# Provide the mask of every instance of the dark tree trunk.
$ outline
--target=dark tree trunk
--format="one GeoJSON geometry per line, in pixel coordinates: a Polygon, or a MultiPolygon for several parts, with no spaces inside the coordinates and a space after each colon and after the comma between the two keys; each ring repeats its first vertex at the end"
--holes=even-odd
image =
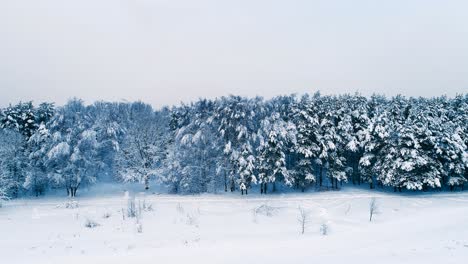
{"type": "Polygon", "coordinates": [[[224,184],[225,192],[229,191],[228,190],[227,183],[227,178],[226,171],[224,171],[224,184]]]}
{"type": "Polygon", "coordinates": [[[322,187],[323,182],[322,173],[322,169],[323,171],[322,166],[320,166],[319,173],[319,187],[322,187]]]}
{"type": "Polygon", "coordinates": [[[235,186],[233,178],[231,181],[230,188],[231,192],[234,192],[235,190],[235,186]]]}

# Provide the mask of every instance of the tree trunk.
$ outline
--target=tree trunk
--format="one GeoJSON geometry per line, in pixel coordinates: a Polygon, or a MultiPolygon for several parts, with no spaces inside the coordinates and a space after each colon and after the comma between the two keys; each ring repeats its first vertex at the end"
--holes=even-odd
{"type": "Polygon", "coordinates": [[[231,179],[231,183],[230,186],[231,184],[230,188],[231,192],[234,192],[235,190],[235,184],[233,179],[231,179]]]}
{"type": "Polygon", "coordinates": [[[144,179],[145,189],[146,190],[150,189],[149,188],[149,177],[147,174],[144,179]]]}
{"type": "Polygon", "coordinates": [[[322,187],[323,180],[322,175],[322,170],[323,170],[321,165],[320,164],[319,175],[319,186],[322,187]]]}
{"type": "Polygon", "coordinates": [[[227,183],[227,174],[225,169],[224,171],[224,182],[225,192],[229,191],[228,190],[227,183]]]}

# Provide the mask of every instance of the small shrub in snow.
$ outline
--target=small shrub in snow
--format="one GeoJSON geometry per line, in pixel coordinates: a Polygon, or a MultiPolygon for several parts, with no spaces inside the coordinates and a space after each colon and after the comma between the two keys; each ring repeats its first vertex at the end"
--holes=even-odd
{"type": "Polygon", "coordinates": [[[79,207],[79,205],[77,201],[73,200],[70,200],[66,202],[64,206],[65,208],[70,209],[75,209],[79,207]]]}
{"type": "Polygon", "coordinates": [[[154,210],[153,207],[154,206],[150,203],[147,203],[146,200],[143,200],[142,204],[141,205],[141,209],[146,212],[149,212],[154,210]]]}
{"type": "Polygon", "coordinates": [[[136,231],[139,233],[143,233],[143,227],[142,223],[138,220],[136,223],[136,231]]]}
{"type": "Polygon", "coordinates": [[[135,198],[130,198],[129,200],[128,198],[127,209],[127,217],[132,218],[138,217],[139,215],[139,211],[136,206],[135,198]]]}
{"type": "Polygon", "coordinates": [[[107,219],[111,217],[113,215],[109,212],[105,212],[102,217],[105,219],[107,219]]]}
{"type": "Polygon", "coordinates": [[[180,212],[178,213],[183,214],[185,211],[183,207],[182,207],[180,203],[178,203],[176,207],[177,212],[180,212]]]}
{"type": "Polygon", "coordinates": [[[254,209],[256,215],[260,214],[271,217],[278,209],[278,208],[273,207],[266,204],[264,204],[254,209]]]}
{"type": "Polygon", "coordinates": [[[328,235],[329,229],[328,225],[325,223],[323,223],[320,227],[320,231],[321,235],[325,236],[328,235]]]}
{"type": "Polygon", "coordinates": [[[90,228],[94,228],[100,226],[100,224],[93,220],[88,218],[89,219],[86,219],[85,223],[85,227],[90,228]]]}
{"type": "Polygon", "coordinates": [[[187,214],[186,217],[186,221],[187,225],[189,225],[193,226],[198,227],[198,218],[195,216],[191,214],[187,214]]]}

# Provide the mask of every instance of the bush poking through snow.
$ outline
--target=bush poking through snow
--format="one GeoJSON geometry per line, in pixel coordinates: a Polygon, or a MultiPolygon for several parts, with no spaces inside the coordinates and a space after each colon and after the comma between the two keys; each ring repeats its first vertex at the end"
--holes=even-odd
{"type": "Polygon", "coordinates": [[[328,227],[327,223],[323,223],[320,227],[320,234],[324,236],[327,236],[329,231],[329,227],[328,227]]]}
{"type": "Polygon", "coordinates": [[[182,207],[180,203],[178,203],[176,207],[177,212],[180,212],[178,213],[183,214],[185,211],[183,207],[182,207]]]}
{"type": "Polygon", "coordinates": [[[141,209],[146,212],[149,212],[154,210],[153,207],[154,206],[150,203],[147,203],[146,200],[143,200],[142,204],[141,205],[141,209]]]}
{"type": "Polygon", "coordinates": [[[102,217],[105,219],[107,219],[111,217],[113,215],[109,212],[105,212],[102,217]]]}
{"type": "Polygon", "coordinates": [[[137,233],[143,233],[143,227],[142,223],[138,220],[137,219],[136,225],[136,229],[137,233]]]}
{"type": "Polygon", "coordinates": [[[68,200],[70,201],[67,201],[64,205],[65,208],[70,209],[75,209],[79,207],[79,205],[77,201],[73,200],[68,200]]]}
{"type": "Polygon", "coordinates": [[[298,210],[299,214],[297,219],[300,226],[301,235],[302,234],[304,234],[308,225],[310,221],[310,212],[302,207],[300,206],[299,205],[298,210]]]}
{"type": "Polygon", "coordinates": [[[273,207],[266,204],[264,204],[254,209],[255,215],[261,214],[267,216],[271,217],[278,209],[278,208],[273,207]]]}
{"type": "Polygon", "coordinates": [[[87,218],[85,222],[85,227],[90,228],[95,228],[101,225],[95,221],[91,219],[87,218]]]}
{"type": "Polygon", "coordinates": [[[198,219],[195,215],[189,214],[187,214],[186,217],[187,218],[186,221],[187,225],[198,227],[198,219]]]}
{"type": "Polygon", "coordinates": [[[135,218],[138,217],[139,213],[138,211],[139,211],[136,206],[135,197],[128,199],[127,206],[127,217],[131,218],[135,218]]]}

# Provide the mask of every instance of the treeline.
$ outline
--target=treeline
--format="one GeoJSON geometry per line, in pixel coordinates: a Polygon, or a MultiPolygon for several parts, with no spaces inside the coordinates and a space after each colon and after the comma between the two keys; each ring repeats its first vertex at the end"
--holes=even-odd
{"type": "Polygon", "coordinates": [[[0,110],[0,197],[15,197],[29,193],[40,195],[52,188],[64,188],[70,196],[75,196],[80,186],[92,184],[100,180],[127,181],[140,181],[148,190],[151,179],[155,179],[175,193],[195,193],[225,191],[237,191],[246,195],[253,187],[266,194],[280,188],[291,188],[303,191],[309,188],[324,189],[339,189],[343,183],[366,184],[371,188],[389,186],[396,191],[462,188],[468,177],[468,95],[453,97],[417,98],[373,96],[369,98],[359,95],[325,96],[317,94],[298,97],[293,95],[276,97],[270,100],[232,96],[211,100],[203,99],[189,104],[156,110],[143,102],[128,103],[100,102],[87,106],[80,99],[73,99],[61,108],[47,102],[36,106],[30,102],[13,105],[0,110]]]}

